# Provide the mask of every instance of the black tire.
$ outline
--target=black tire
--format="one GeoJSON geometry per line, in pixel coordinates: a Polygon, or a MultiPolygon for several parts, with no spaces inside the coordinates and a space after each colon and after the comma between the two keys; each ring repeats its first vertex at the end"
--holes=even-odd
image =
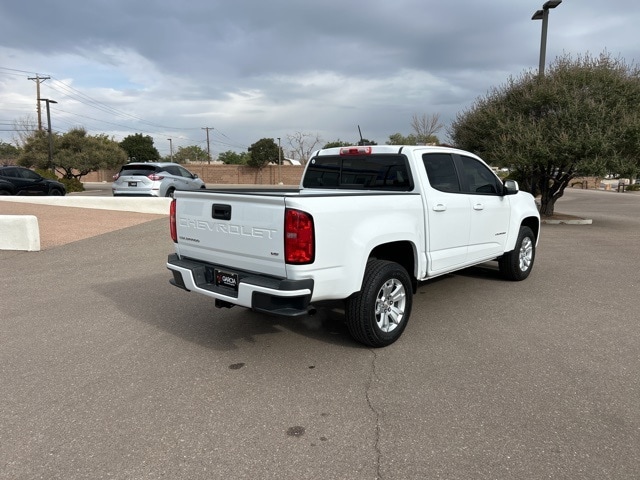
{"type": "Polygon", "coordinates": [[[57,188],[52,188],[54,189],[51,189],[49,193],[50,193],[51,196],[63,196],[64,194],[61,190],[57,188]]]}
{"type": "Polygon", "coordinates": [[[173,198],[175,190],[174,188],[169,188],[166,193],[165,196],[166,197],[173,198]]]}
{"type": "Polygon", "coordinates": [[[532,270],[535,258],[535,237],[530,227],[521,226],[514,250],[506,253],[499,259],[499,267],[501,274],[505,279],[513,281],[521,281],[527,278],[532,270]]]}
{"type": "Polygon", "coordinates": [[[1,189],[0,190],[0,195],[11,195],[11,192],[7,190],[1,189]]]}
{"type": "Polygon", "coordinates": [[[345,307],[346,322],[350,333],[356,341],[371,347],[382,347],[390,345],[400,337],[406,326],[411,313],[413,292],[411,280],[405,268],[396,263],[382,260],[370,260],[365,270],[361,291],[347,299],[345,307]]]}

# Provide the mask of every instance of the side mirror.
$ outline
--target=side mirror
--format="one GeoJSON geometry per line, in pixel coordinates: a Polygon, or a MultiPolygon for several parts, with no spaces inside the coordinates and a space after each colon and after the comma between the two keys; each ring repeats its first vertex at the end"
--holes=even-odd
{"type": "Polygon", "coordinates": [[[504,189],[503,191],[504,195],[512,195],[517,194],[519,190],[519,186],[516,180],[506,180],[504,183],[504,189]]]}

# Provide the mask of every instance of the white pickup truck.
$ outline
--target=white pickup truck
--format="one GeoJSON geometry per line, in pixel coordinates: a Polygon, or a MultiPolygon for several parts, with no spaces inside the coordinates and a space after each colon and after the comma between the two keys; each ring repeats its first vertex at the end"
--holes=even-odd
{"type": "Polygon", "coordinates": [[[421,281],[495,259],[505,279],[522,280],[530,276],[540,231],[540,217],[532,195],[518,190],[516,181],[502,182],[480,158],[463,150],[429,146],[355,146],[315,151],[307,164],[299,188],[226,189],[176,192],[171,206],[170,225],[176,253],[169,255],[167,266],[173,273],[172,285],[211,297],[217,307],[241,306],[269,314],[295,316],[310,314],[321,302],[344,300],[346,325],[354,339],[368,346],[381,347],[395,342],[405,329],[411,313],[413,295],[421,281]]]}

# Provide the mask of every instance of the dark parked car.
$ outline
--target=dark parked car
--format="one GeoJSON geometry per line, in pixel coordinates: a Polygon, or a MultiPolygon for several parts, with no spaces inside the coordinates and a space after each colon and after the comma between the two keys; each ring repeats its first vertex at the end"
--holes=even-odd
{"type": "Polygon", "coordinates": [[[0,195],[54,195],[61,196],[66,194],[66,189],[64,185],[58,181],[47,179],[27,168],[16,166],[0,166],[0,195]]]}

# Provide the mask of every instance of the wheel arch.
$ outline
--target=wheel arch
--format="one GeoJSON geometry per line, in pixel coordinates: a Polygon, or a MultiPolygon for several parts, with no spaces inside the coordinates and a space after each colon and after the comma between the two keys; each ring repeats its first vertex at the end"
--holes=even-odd
{"type": "Polygon", "coordinates": [[[374,259],[391,261],[399,264],[404,267],[412,281],[412,285],[414,294],[417,288],[417,282],[415,274],[416,268],[416,249],[414,244],[409,241],[395,241],[376,246],[369,254],[368,260],[374,259]]]}
{"type": "Polygon", "coordinates": [[[540,220],[536,217],[533,216],[522,219],[521,226],[525,226],[530,228],[534,234],[535,238],[535,243],[537,244],[540,232],[540,220]]]}

